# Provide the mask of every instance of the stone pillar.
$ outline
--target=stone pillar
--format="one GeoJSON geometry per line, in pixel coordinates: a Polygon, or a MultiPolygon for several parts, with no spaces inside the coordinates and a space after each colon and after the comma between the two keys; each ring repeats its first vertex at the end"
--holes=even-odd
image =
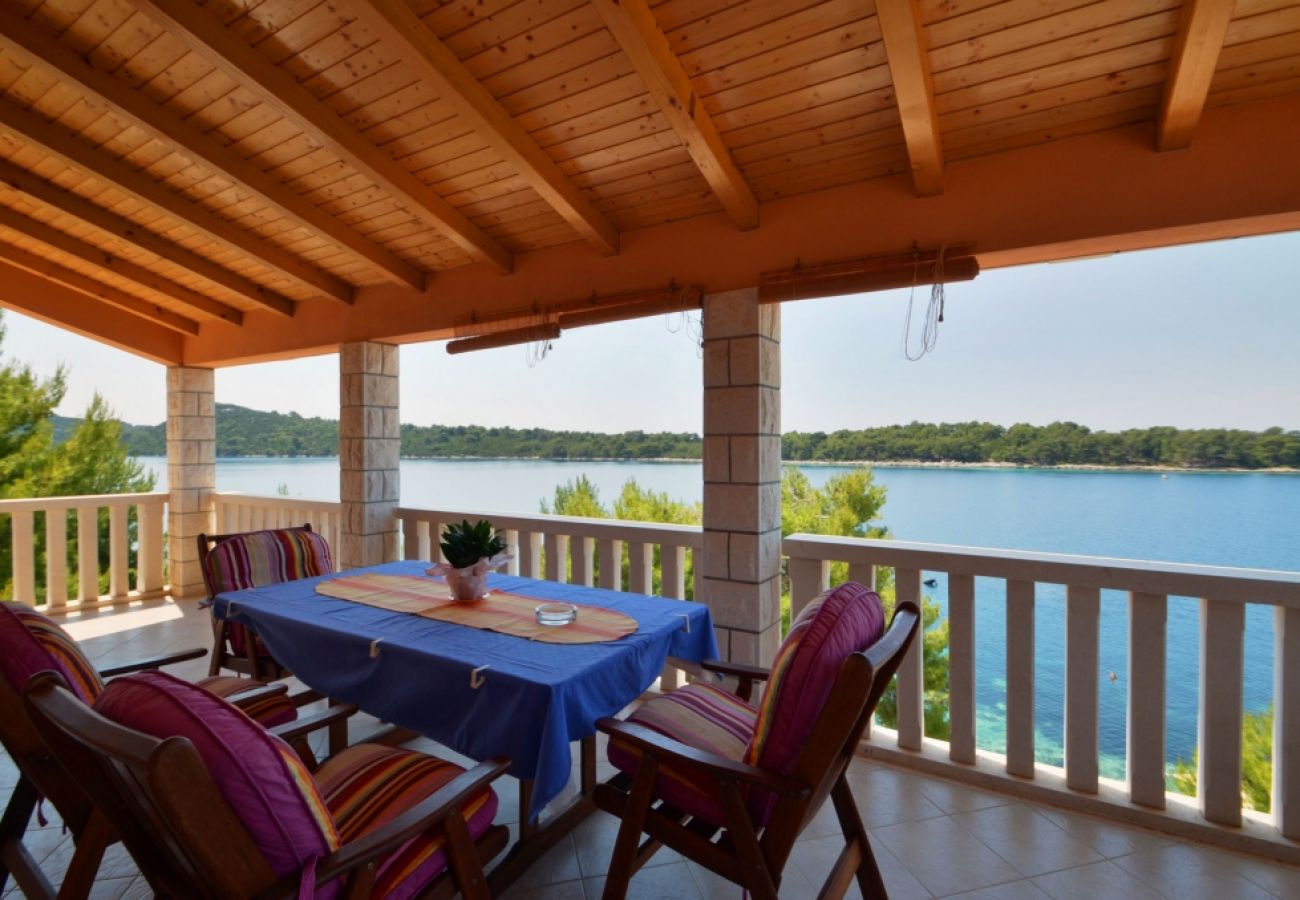
{"type": "Polygon", "coordinates": [[[206,589],[198,562],[197,535],[214,532],[215,445],[214,370],[189,367],[170,367],[167,372],[167,438],[170,590],[174,597],[205,597],[206,589]]]}
{"type": "Polygon", "coordinates": [[[770,665],[780,642],[780,476],[780,312],[777,304],[759,305],[757,289],[743,289],[704,298],[704,469],[702,597],[711,610],[722,654],[737,663],[770,665]]]}
{"type": "Polygon", "coordinates": [[[340,496],[342,504],[341,546],[336,549],[339,568],[353,568],[398,560],[398,529],[400,433],[398,407],[398,348],[393,345],[367,341],[343,344],[340,348],[340,496]]]}

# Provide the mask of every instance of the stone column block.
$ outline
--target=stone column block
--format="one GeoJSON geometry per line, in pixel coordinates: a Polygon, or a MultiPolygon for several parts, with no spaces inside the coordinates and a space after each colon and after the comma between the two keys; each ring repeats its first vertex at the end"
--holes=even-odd
{"type": "Polygon", "coordinates": [[[167,372],[167,441],[169,497],[168,512],[169,567],[171,592],[176,598],[205,597],[206,589],[198,563],[196,540],[198,534],[214,532],[215,436],[214,370],[194,367],[170,367],[167,372]]]}
{"type": "Polygon", "coordinates": [[[353,342],[340,347],[340,492],[342,507],[339,563],[345,569],[397,560],[398,556],[398,527],[396,512],[399,503],[400,481],[399,367],[397,346],[375,342],[353,342]]]}
{"type": "Polygon", "coordinates": [[[780,640],[780,307],[760,304],[755,288],[707,296],[704,305],[704,536],[699,577],[701,599],[709,605],[719,634],[720,651],[728,658],[762,666],[771,663],[780,640]]]}

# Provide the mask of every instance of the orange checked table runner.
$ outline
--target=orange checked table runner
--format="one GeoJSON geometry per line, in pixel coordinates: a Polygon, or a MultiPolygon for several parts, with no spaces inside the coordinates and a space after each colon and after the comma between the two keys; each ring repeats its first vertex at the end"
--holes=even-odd
{"type": "Polygon", "coordinates": [[[446,582],[416,576],[366,574],[329,580],[316,585],[316,593],[395,612],[417,615],[463,626],[493,631],[538,641],[561,644],[576,644],[614,641],[637,631],[638,622],[630,616],[600,607],[577,605],[577,619],[566,626],[544,626],[536,623],[535,612],[537,606],[551,601],[495,590],[482,600],[471,602],[458,602],[449,598],[446,582]]]}

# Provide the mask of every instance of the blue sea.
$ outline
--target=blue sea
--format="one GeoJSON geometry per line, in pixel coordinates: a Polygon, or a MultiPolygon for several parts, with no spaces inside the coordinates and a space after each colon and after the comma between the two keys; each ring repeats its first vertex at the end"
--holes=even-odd
{"type": "MultiPolygon", "coordinates": [[[[1300,571],[1300,474],[1102,472],[1019,469],[952,469],[881,467],[874,478],[888,489],[882,521],[899,540],[1300,571]]],[[[699,463],[403,460],[402,499],[405,504],[533,514],[557,485],[585,473],[608,502],[629,478],[683,500],[698,500],[703,490],[699,463]]],[[[1041,761],[1059,764],[1062,760],[1064,681],[1064,586],[1037,586],[1037,750],[1041,761]]],[[[1004,750],[1005,592],[1000,580],[976,579],[978,742],[988,750],[1004,750]]],[[[1168,758],[1190,758],[1196,741],[1199,617],[1195,600],[1171,597],[1168,620],[1168,758]]],[[[1103,774],[1122,778],[1126,697],[1127,616],[1125,595],[1107,591],[1102,595],[1100,737],[1103,774]]],[[[339,497],[336,459],[219,459],[218,490],[273,494],[282,486],[292,496],[332,501],[339,497]]],[[[1248,711],[1264,710],[1272,696],[1272,617],[1270,608],[1250,606],[1246,616],[1244,700],[1248,711]]],[[[848,466],[809,466],[803,469],[817,485],[848,466]]],[[[946,580],[941,573],[926,573],[938,583],[926,592],[943,607],[946,603],[946,580]]],[[[147,462],[165,483],[165,461],[151,458],[147,462]]]]}

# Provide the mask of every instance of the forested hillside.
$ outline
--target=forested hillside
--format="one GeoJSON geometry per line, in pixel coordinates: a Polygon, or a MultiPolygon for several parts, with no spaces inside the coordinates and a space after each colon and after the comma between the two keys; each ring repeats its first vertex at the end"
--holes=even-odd
{"type": "MultiPolygon", "coordinates": [[[[811,433],[793,432],[784,435],[783,458],[794,461],[834,461],[1003,463],[1031,465],[1175,466],[1193,468],[1300,468],[1300,432],[1275,428],[1260,432],[1220,429],[1180,430],[1168,426],[1103,433],[1069,422],[1038,426],[1019,424],[1010,427],[974,422],[949,424],[916,423],[878,428],[811,433]]],[[[571,459],[699,459],[703,441],[695,434],[627,432],[621,434],[464,426],[401,426],[403,457],[476,457],[571,459]]],[[[217,404],[217,452],[219,456],[336,456],[339,434],[335,420],[259,411],[227,404],[217,404]]],[[[132,454],[165,455],[165,425],[150,426],[123,425],[123,437],[132,454]]],[[[66,435],[77,420],[55,419],[56,441],[66,435]]]]}

